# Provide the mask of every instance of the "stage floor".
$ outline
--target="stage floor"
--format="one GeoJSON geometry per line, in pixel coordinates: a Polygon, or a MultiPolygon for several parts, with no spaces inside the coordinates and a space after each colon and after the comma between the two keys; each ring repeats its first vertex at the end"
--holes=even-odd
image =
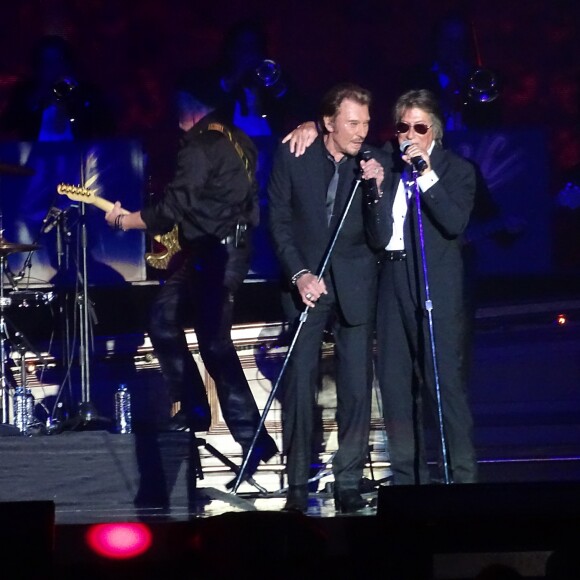
{"type": "MultiPolygon", "coordinates": [[[[481,483],[465,486],[437,485],[402,488],[390,486],[388,480],[363,494],[369,503],[369,508],[356,514],[343,515],[336,512],[331,493],[324,490],[310,493],[307,515],[283,513],[284,495],[280,490],[266,493],[247,490],[233,494],[199,480],[193,502],[177,497],[168,508],[137,508],[113,503],[57,506],[56,514],[58,523],[55,530],[54,568],[57,578],[124,578],[156,579],[183,578],[185,570],[194,570],[185,576],[204,580],[229,579],[238,575],[263,580],[317,579],[328,577],[347,580],[365,577],[380,577],[396,580],[472,580],[488,566],[499,564],[512,568],[529,580],[541,580],[552,555],[572,537],[576,543],[580,520],[580,458],[570,456],[530,458],[481,462],[481,483]],[[129,562],[99,558],[87,546],[87,537],[102,525],[113,531],[127,523],[146,527],[152,538],[152,547],[148,553],[129,562]],[[395,498],[395,510],[383,501],[387,489],[404,492],[401,501],[395,498]],[[407,513],[412,520],[420,516],[417,526],[406,521],[407,513]],[[466,486],[474,490],[464,499],[466,486]]],[[[372,487],[373,482],[365,479],[365,484],[372,487]]]]}
{"type": "MultiPolygon", "coordinates": [[[[180,541],[184,535],[189,543],[202,526],[238,517],[250,537],[261,530],[262,523],[272,526],[272,534],[285,536],[278,526],[286,526],[284,465],[278,455],[255,474],[256,486],[244,483],[234,495],[227,487],[236,475],[203,446],[199,447],[203,478],[196,478],[194,487],[189,470],[189,433],[173,433],[142,440],[133,435],[119,435],[103,430],[82,430],[30,437],[0,437],[0,509],[13,504],[23,509],[22,514],[10,515],[26,528],[25,543],[30,541],[26,520],[34,517],[35,501],[54,502],[54,557],[58,578],[184,578],[177,564],[193,565],[180,541]],[[144,523],[163,544],[132,564],[118,562],[106,566],[86,549],[85,534],[97,524],[144,523]]],[[[517,490],[512,499],[522,510],[515,519],[519,521],[526,512],[533,519],[544,502],[552,507],[553,521],[559,524],[570,509],[563,501],[552,506],[553,484],[577,485],[580,499],[580,408],[580,304],[577,300],[489,307],[478,312],[470,393],[475,423],[474,435],[482,485],[545,484],[538,501],[519,501],[517,490]],[[566,324],[558,324],[559,315],[565,315],[566,324]]],[[[337,515],[332,497],[332,474],[328,467],[330,446],[322,457],[310,497],[308,513],[303,519],[326,537],[325,554],[309,573],[287,574],[267,555],[261,554],[268,572],[258,573],[249,562],[232,566],[222,576],[217,568],[198,578],[230,578],[249,568],[255,578],[353,578],[383,572],[385,546],[398,546],[399,525],[379,508],[381,493],[390,486],[388,456],[377,452],[365,469],[364,491],[370,507],[356,515],[337,515]]],[[[546,542],[547,521],[526,521],[523,525],[535,530],[543,540],[511,546],[494,546],[495,562],[499,552],[515,552],[511,563],[520,562],[524,578],[539,578],[553,543],[546,542]]],[[[478,562],[460,567],[456,560],[442,562],[437,573],[410,576],[410,580],[473,580],[478,562]]],[[[100,362],[94,378],[107,394],[127,373],[126,366],[116,367],[120,355],[114,353],[100,362]]],[[[238,466],[242,459],[225,441],[221,422],[212,433],[198,435],[224,453],[238,466]]],[[[214,555],[212,563],[241,557],[232,542],[222,545],[220,555],[214,555]]],[[[481,522],[467,510],[461,530],[479,529],[481,522]]],[[[430,493],[417,488],[410,490],[409,507],[414,506],[413,494],[430,493]]],[[[482,495],[480,505],[493,507],[495,499],[482,495]]],[[[280,444],[280,429],[275,416],[272,431],[280,444]]],[[[121,345],[123,335],[102,337],[121,345]]],[[[6,530],[15,529],[9,519],[0,517],[6,530]]],[[[155,369],[144,370],[141,376],[154,377],[155,369]]],[[[517,529],[511,536],[520,537],[523,531],[517,529]]],[[[383,575],[398,580],[406,576],[383,575]]],[[[445,488],[454,486],[436,485],[427,488],[445,488]]]]}
{"type": "MultiPolygon", "coordinates": [[[[251,482],[243,482],[234,493],[231,487],[238,475],[215,455],[224,435],[196,434],[194,447],[190,433],[183,432],[140,435],[120,435],[103,430],[65,432],[57,435],[30,437],[14,436],[0,438],[0,455],[3,465],[0,475],[0,502],[53,501],[55,505],[55,521],[57,525],[131,521],[188,521],[195,518],[206,518],[230,512],[280,511],[284,506],[286,486],[282,457],[278,455],[259,467],[251,482]],[[198,460],[202,471],[194,468],[198,460]]],[[[548,440],[541,444],[535,443],[526,446],[505,444],[500,448],[482,448],[478,449],[479,483],[580,482],[580,456],[575,445],[548,440]]],[[[332,495],[333,480],[330,462],[323,462],[313,468],[310,486],[308,516],[332,519],[337,516],[332,495]]],[[[391,485],[389,461],[368,462],[361,488],[370,506],[358,516],[375,516],[379,489],[391,485]]],[[[431,463],[433,479],[444,485],[443,474],[431,463]]],[[[241,464],[242,456],[225,458],[236,466],[241,464]]]]}
{"type": "Polygon", "coordinates": [[[449,488],[453,496],[458,486],[435,485],[410,488],[399,509],[414,515],[427,500],[437,513],[426,517],[428,537],[418,542],[424,531],[414,529],[410,540],[401,517],[379,503],[385,491],[398,489],[389,485],[388,465],[374,465],[375,480],[367,468],[364,484],[369,507],[359,514],[337,514],[331,492],[331,475],[324,469],[316,490],[310,493],[307,515],[281,512],[285,501],[281,462],[276,456],[254,475],[262,491],[245,482],[234,495],[226,487],[235,475],[199,446],[204,472],[192,490],[188,485],[188,433],[168,433],[145,446],[147,457],[157,448],[161,462],[143,466],[137,435],[118,435],[99,430],[38,437],[0,437],[0,539],[5,551],[26,564],[26,572],[16,578],[81,579],[167,579],[226,580],[239,576],[268,580],[379,577],[396,580],[473,580],[487,565],[501,563],[517,570],[528,580],[542,580],[545,567],[573,517],[573,530],[580,530],[580,509],[564,495],[549,486],[570,483],[574,496],[580,499],[580,459],[573,446],[552,441],[537,443],[480,449],[480,482],[474,486],[475,499],[465,502],[458,526],[455,521],[457,506],[453,507],[451,525],[447,521],[448,501],[428,494],[449,488]],[[144,554],[129,559],[105,558],[89,546],[92,534],[142,534],[149,534],[151,545],[144,554]],[[158,485],[144,491],[160,491],[167,501],[156,502],[154,492],[146,505],[134,505],[145,480],[152,476],[158,485]],[[54,527],[45,524],[37,502],[54,502],[54,527]],[[528,484],[540,484],[538,496],[525,492],[528,484]],[[493,516],[493,527],[484,515],[488,511],[493,516]],[[491,494],[486,485],[498,485],[491,494]]]}

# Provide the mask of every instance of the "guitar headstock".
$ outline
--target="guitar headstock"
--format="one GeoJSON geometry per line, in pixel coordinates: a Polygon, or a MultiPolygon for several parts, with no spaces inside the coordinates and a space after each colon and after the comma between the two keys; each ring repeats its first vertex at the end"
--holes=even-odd
{"type": "Polygon", "coordinates": [[[66,195],[70,199],[74,201],[86,203],[94,203],[96,195],[94,191],[90,189],[70,184],[61,183],[57,187],[57,192],[62,195],[66,195]]]}

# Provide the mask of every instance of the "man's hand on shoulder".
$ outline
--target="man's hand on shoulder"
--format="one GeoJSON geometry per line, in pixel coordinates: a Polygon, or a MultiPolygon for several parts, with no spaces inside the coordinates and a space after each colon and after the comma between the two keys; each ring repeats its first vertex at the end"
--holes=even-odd
{"type": "Polygon", "coordinates": [[[303,155],[306,150],[314,141],[318,135],[318,131],[315,122],[311,121],[307,121],[307,122],[300,124],[283,138],[282,143],[290,142],[289,143],[290,152],[294,154],[296,158],[303,155]]]}

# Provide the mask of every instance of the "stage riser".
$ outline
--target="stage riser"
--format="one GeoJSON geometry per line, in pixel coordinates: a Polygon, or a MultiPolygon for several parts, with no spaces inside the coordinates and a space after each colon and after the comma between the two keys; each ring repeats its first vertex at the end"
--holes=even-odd
{"type": "MultiPolygon", "coordinates": [[[[202,468],[201,478],[192,478],[192,470],[196,464],[195,454],[190,451],[190,437],[188,433],[166,433],[155,435],[120,435],[99,431],[85,431],[42,437],[0,437],[0,457],[3,466],[0,472],[0,502],[52,501],[56,505],[56,523],[77,523],[79,519],[94,522],[110,519],[113,513],[132,521],[138,516],[134,501],[138,498],[146,499],[146,506],[159,516],[163,513],[183,515],[188,512],[193,489],[202,487],[215,497],[236,507],[237,497],[226,490],[225,484],[235,478],[235,474],[203,445],[198,446],[202,468]],[[159,512],[163,503],[165,512],[159,512]]],[[[254,478],[259,485],[271,491],[281,488],[281,469],[275,459],[271,464],[261,466],[254,478]]],[[[247,482],[239,487],[239,493],[258,490],[247,482]]],[[[211,437],[201,441],[211,444],[211,437]]],[[[242,461],[237,457],[238,466],[242,461]]]]}
{"type": "MultiPolygon", "coordinates": [[[[576,418],[580,415],[580,392],[577,387],[580,370],[580,328],[572,322],[566,328],[551,324],[515,326],[498,324],[497,328],[481,330],[476,333],[469,389],[469,394],[475,421],[475,439],[477,447],[486,455],[493,458],[503,451],[517,455],[529,447],[558,446],[563,453],[573,453],[580,440],[580,426],[576,418]]],[[[97,337],[95,351],[91,359],[91,397],[102,415],[112,418],[114,390],[120,382],[127,382],[137,395],[150,390],[162,392],[163,388],[157,362],[146,335],[119,335],[112,337],[97,337]]],[[[260,408],[264,408],[285,356],[285,347],[278,344],[277,339],[282,327],[278,322],[260,325],[236,325],[233,335],[245,372],[260,408]]],[[[335,402],[332,366],[332,344],[325,344],[323,349],[324,373],[319,399],[326,438],[332,438],[335,431],[334,416],[335,402]]],[[[196,349],[195,334],[189,331],[188,336],[192,352],[205,378],[213,414],[212,433],[228,432],[221,415],[213,382],[205,370],[196,349]]],[[[379,393],[375,384],[373,411],[373,441],[378,450],[386,444],[382,429],[379,393]]],[[[55,392],[55,383],[48,381],[60,368],[43,374],[44,386],[39,383],[40,372],[33,378],[33,394],[41,399],[55,392]]],[[[280,431],[280,410],[278,401],[274,400],[267,418],[267,427],[275,433],[280,431]]],[[[80,382],[77,377],[75,397],[80,398],[80,382]]],[[[18,378],[18,367],[13,370],[18,378]]]]}
{"type": "MultiPolygon", "coordinates": [[[[538,471],[525,462],[517,464],[517,468],[494,462],[580,456],[580,392],[577,387],[580,370],[580,328],[575,320],[577,311],[570,308],[568,325],[560,326],[553,321],[561,308],[557,305],[539,314],[533,312],[514,315],[488,312],[485,318],[479,318],[476,330],[469,391],[475,420],[475,440],[483,481],[510,480],[526,481],[532,471],[538,478],[538,471]]],[[[112,428],[114,391],[120,382],[128,383],[132,392],[135,417],[154,423],[161,408],[163,386],[158,365],[146,333],[96,336],[91,359],[91,400],[112,428]]],[[[286,354],[285,343],[279,339],[283,329],[279,322],[235,324],[232,336],[259,408],[263,411],[286,354]]],[[[322,427],[318,452],[322,464],[328,461],[337,444],[334,414],[336,405],[332,364],[332,343],[324,343],[323,348],[323,378],[319,395],[319,409],[322,427]]],[[[190,330],[187,335],[191,350],[204,377],[212,410],[212,423],[208,437],[221,452],[237,464],[242,460],[239,446],[233,441],[221,414],[213,382],[205,370],[197,349],[195,333],[190,330]]],[[[380,397],[375,383],[371,432],[372,462],[388,467],[387,439],[382,427],[380,397]]],[[[266,426],[281,447],[281,419],[279,403],[275,398],[266,419],[266,426]]],[[[50,410],[54,401],[55,383],[46,382],[40,386],[38,373],[33,392],[50,410]]],[[[268,470],[267,489],[278,489],[283,483],[283,465],[279,463],[273,473],[268,470]]],[[[54,366],[42,375],[44,382],[61,371],[62,361],[56,344],[51,353],[54,366]]],[[[434,427],[428,431],[431,457],[435,462],[439,442],[438,430],[434,427]]],[[[224,483],[224,469],[211,456],[204,465],[221,472],[218,487],[224,483]]],[[[564,479],[575,478],[576,469],[567,470],[554,464],[553,470],[564,479]]],[[[80,400],[80,380],[78,373],[73,378],[73,399],[80,400]]],[[[550,468],[542,471],[541,479],[551,479],[550,468]]],[[[14,370],[18,379],[18,365],[14,370]]],[[[74,405],[69,412],[74,416],[74,405]]]]}

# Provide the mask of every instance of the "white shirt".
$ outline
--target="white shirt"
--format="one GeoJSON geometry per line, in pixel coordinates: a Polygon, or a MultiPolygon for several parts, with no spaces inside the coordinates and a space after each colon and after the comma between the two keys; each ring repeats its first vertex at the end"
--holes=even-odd
{"type": "MultiPolygon", "coordinates": [[[[392,210],[393,226],[393,232],[390,240],[385,249],[389,251],[399,251],[405,249],[404,240],[404,226],[407,214],[409,201],[414,193],[414,184],[405,179],[406,175],[404,174],[399,183],[393,204],[392,210]]],[[[424,175],[418,176],[417,183],[421,191],[425,192],[438,181],[438,175],[432,170],[424,175]]],[[[428,151],[430,156],[435,145],[434,141],[428,151]]]]}

